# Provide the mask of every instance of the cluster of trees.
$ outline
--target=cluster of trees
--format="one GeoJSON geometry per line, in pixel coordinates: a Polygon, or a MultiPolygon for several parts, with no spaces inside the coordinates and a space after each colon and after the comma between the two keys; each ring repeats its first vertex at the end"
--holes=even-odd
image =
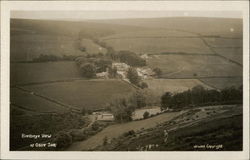
{"type": "Polygon", "coordinates": [[[118,54],[118,57],[120,61],[134,67],[139,67],[144,66],[146,65],[146,61],[139,56],[135,53],[130,51],[120,51],[116,54],[118,54]]]}
{"type": "Polygon", "coordinates": [[[143,89],[146,88],[148,88],[148,86],[146,82],[142,82],[141,79],[138,74],[136,70],[132,67],[130,67],[127,73],[127,77],[131,83],[143,89]]]}
{"type": "Polygon", "coordinates": [[[132,119],[132,114],[135,110],[136,109],[144,107],[147,105],[146,102],[146,97],[144,96],[142,91],[137,91],[135,93],[123,96],[119,95],[113,98],[112,102],[108,104],[109,105],[105,107],[112,112],[116,121],[119,122],[124,122],[131,121],[132,119]]]}
{"type": "Polygon", "coordinates": [[[186,107],[198,106],[205,105],[226,104],[242,103],[243,99],[243,95],[242,86],[238,88],[233,87],[227,88],[224,89],[220,91],[216,90],[208,90],[199,85],[200,86],[196,86],[190,90],[175,94],[171,94],[170,92],[166,92],[161,98],[161,104],[162,108],[174,108],[174,109],[186,107]]]}
{"type": "Polygon", "coordinates": [[[48,54],[40,54],[39,57],[33,59],[32,61],[35,62],[42,62],[57,61],[72,61],[76,59],[76,58],[80,56],[71,55],[67,55],[59,56],[48,54]]]}
{"type": "MultiPolygon", "coordinates": [[[[96,75],[96,73],[104,72],[108,69],[106,68],[111,68],[112,64],[112,61],[108,59],[100,58],[92,58],[80,57],[76,59],[76,62],[80,69],[80,71],[83,77],[90,78],[94,78],[96,75]]],[[[116,74],[114,70],[112,70],[112,73],[113,75],[116,74]]]]}

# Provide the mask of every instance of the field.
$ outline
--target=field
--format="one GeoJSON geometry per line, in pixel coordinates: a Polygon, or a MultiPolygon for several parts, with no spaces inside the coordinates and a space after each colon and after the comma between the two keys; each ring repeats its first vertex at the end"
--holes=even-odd
{"type": "Polygon", "coordinates": [[[17,105],[17,107],[23,109],[24,111],[28,111],[40,113],[42,112],[43,113],[55,112],[60,113],[66,111],[67,108],[66,108],[54,103],[37,96],[20,90],[15,88],[12,88],[10,91],[10,101],[14,106],[17,105]]]}
{"type": "Polygon", "coordinates": [[[110,39],[103,41],[105,42],[116,50],[118,51],[121,50],[129,50],[139,54],[146,54],[144,53],[151,54],[156,54],[164,52],[183,52],[187,53],[206,54],[212,54],[211,50],[206,46],[200,38],[194,38],[176,37],[170,38],[172,37],[157,38],[153,37],[141,38],[122,38],[117,37],[116,39],[110,39]]]}
{"type": "Polygon", "coordinates": [[[40,94],[45,95],[53,99],[55,99],[66,104],[67,104],[71,105],[80,109],[84,108],[89,109],[98,109],[104,107],[106,103],[110,102],[112,99],[112,97],[118,95],[116,94],[124,95],[128,94],[134,91],[134,88],[130,85],[122,81],[118,80],[78,80],[80,81],[68,82],[64,82],[47,84],[35,85],[26,86],[25,88],[32,91],[36,92],[40,94]]]}
{"type": "Polygon", "coordinates": [[[241,77],[234,77],[232,78],[208,78],[200,79],[203,83],[208,84],[216,88],[221,89],[228,87],[229,87],[233,86],[238,88],[239,86],[243,85],[243,78],[241,77]]]}
{"type": "Polygon", "coordinates": [[[10,63],[10,77],[11,85],[20,84],[24,84],[36,82],[52,81],[69,79],[80,78],[81,78],[81,76],[75,63],[76,62],[49,62],[45,63],[10,63]]]}
{"type": "Polygon", "coordinates": [[[132,19],[110,20],[101,20],[97,21],[100,22],[110,24],[114,24],[127,25],[141,27],[146,27],[152,29],[152,28],[167,29],[177,30],[190,32],[191,33],[198,33],[202,35],[211,36],[217,35],[229,37],[242,37],[243,31],[242,32],[243,28],[242,25],[243,21],[242,19],[226,18],[215,18],[193,17],[170,17],[168,18],[162,18],[132,19]],[[229,29],[233,28],[234,30],[233,32],[229,29]]]}
{"type": "Polygon", "coordinates": [[[50,35],[30,34],[21,34],[19,35],[12,35],[11,38],[11,43],[10,49],[11,61],[31,61],[35,58],[39,57],[41,54],[48,55],[54,55],[60,57],[64,55],[82,55],[85,53],[80,51],[77,45],[77,40],[71,37],[63,36],[50,35]]]}
{"type": "Polygon", "coordinates": [[[200,85],[207,89],[211,89],[211,87],[207,85],[196,79],[155,79],[151,80],[146,80],[144,81],[148,84],[149,88],[150,89],[157,95],[161,96],[162,95],[166,92],[176,93],[185,91],[186,90],[191,89],[194,87],[198,85],[200,85]]]}
{"type": "Polygon", "coordinates": [[[176,55],[172,54],[170,55],[155,55],[150,58],[147,60],[147,64],[152,68],[156,68],[157,67],[161,69],[163,73],[162,77],[164,78],[168,78],[175,77],[173,78],[193,77],[214,76],[242,76],[242,67],[239,66],[223,59],[223,58],[217,56],[207,55],[176,55]]]}
{"type": "Polygon", "coordinates": [[[243,52],[242,48],[214,48],[214,49],[218,54],[228,58],[237,62],[240,64],[243,64],[243,52]]]}
{"type": "Polygon", "coordinates": [[[91,40],[87,39],[81,39],[80,44],[81,47],[85,47],[86,49],[85,55],[86,53],[89,54],[93,54],[104,53],[104,54],[106,53],[106,49],[98,45],[91,40]]]}

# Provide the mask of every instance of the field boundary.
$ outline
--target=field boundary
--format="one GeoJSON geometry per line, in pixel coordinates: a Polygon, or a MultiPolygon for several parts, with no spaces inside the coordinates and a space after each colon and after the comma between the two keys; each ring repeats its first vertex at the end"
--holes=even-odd
{"type": "Polygon", "coordinates": [[[73,106],[66,104],[54,99],[48,97],[34,92],[26,89],[19,86],[14,87],[16,88],[23,91],[27,93],[41,98],[56,104],[68,109],[73,110],[71,111],[79,113],[80,111],[79,109],[73,106]]]}

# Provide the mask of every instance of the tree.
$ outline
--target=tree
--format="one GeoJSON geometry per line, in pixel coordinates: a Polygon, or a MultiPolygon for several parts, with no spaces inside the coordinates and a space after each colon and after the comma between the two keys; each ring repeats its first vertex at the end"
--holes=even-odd
{"type": "Polygon", "coordinates": [[[171,106],[172,104],[171,105],[172,101],[172,94],[170,92],[166,92],[161,98],[161,106],[162,108],[166,108],[173,107],[171,106]]]}
{"type": "Polygon", "coordinates": [[[132,120],[132,114],[134,111],[137,105],[135,97],[132,95],[128,95],[126,96],[118,96],[114,97],[111,103],[110,102],[110,107],[111,111],[113,114],[116,121],[121,122],[128,121],[132,120]]]}
{"type": "Polygon", "coordinates": [[[146,106],[146,98],[142,92],[143,91],[137,91],[135,95],[137,104],[137,108],[141,108],[146,106]]]}
{"type": "Polygon", "coordinates": [[[111,78],[115,78],[117,75],[117,68],[115,67],[108,67],[108,71],[110,79],[111,78]]]}
{"type": "Polygon", "coordinates": [[[94,65],[90,63],[86,63],[86,64],[80,66],[80,70],[82,75],[83,76],[87,78],[92,78],[96,76],[96,69],[94,65]]]}
{"type": "Polygon", "coordinates": [[[106,145],[108,141],[108,139],[106,135],[103,139],[103,145],[106,145]]]}
{"type": "Polygon", "coordinates": [[[145,89],[143,88],[148,88],[148,86],[146,82],[141,82],[139,85],[140,88],[145,89]]]}
{"type": "Polygon", "coordinates": [[[83,107],[81,110],[81,114],[84,115],[86,114],[86,109],[83,107]]]}
{"type": "Polygon", "coordinates": [[[130,67],[127,73],[127,77],[132,84],[134,84],[138,86],[138,85],[140,81],[140,77],[139,77],[137,72],[134,68],[130,67]]]}
{"type": "Polygon", "coordinates": [[[59,132],[56,136],[54,140],[54,141],[57,145],[58,150],[59,149],[63,149],[69,146],[72,142],[72,137],[69,133],[65,132],[61,131],[63,132],[59,132]]]}
{"type": "Polygon", "coordinates": [[[160,77],[162,74],[162,70],[159,68],[155,68],[152,70],[156,73],[157,77],[160,77]]]}
{"type": "Polygon", "coordinates": [[[143,117],[145,119],[147,119],[149,116],[149,112],[145,111],[147,112],[144,112],[143,117]]]}

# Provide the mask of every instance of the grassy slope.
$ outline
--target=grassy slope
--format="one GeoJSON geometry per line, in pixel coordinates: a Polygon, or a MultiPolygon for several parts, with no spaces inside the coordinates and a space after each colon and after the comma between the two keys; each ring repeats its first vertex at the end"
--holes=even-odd
{"type": "Polygon", "coordinates": [[[104,105],[112,100],[112,96],[114,96],[118,94],[125,95],[123,94],[128,94],[134,91],[134,88],[130,85],[122,81],[118,80],[79,80],[81,81],[68,82],[56,83],[36,85],[26,86],[25,88],[31,90],[40,94],[45,95],[53,99],[55,99],[67,104],[80,108],[96,109],[104,107],[104,105]]]}
{"type": "Polygon", "coordinates": [[[130,130],[139,130],[143,128],[145,129],[153,127],[160,123],[167,121],[180,114],[180,112],[175,112],[171,113],[165,113],[155,117],[153,117],[149,119],[141,121],[135,121],[127,123],[121,124],[112,125],[106,128],[97,134],[95,136],[91,137],[85,141],[73,143],[68,149],[69,150],[75,150],[73,151],[82,150],[88,150],[97,147],[98,145],[102,145],[104,137],[108,136],[108,139],[116,138],[125,132],[129,131],[130,130]]]}
{"type": "Polygon", "coordinates": [[[150,28],[175,29],[173,30],[186,30],[184,31],[199,33],[203,35],[219,35],[231,37],[242,37],[243,34],[242,29],[242,23],[243,23],[242,19],[219,18],[215,18],[193,17],[174,17],[172,18],[147,18],[149,19],[143,18],[133,19],[111,20],[107,20],[97,21],[99,22],[117,24],[125,24],[133,26],[142,26],[150,28]],[[234,32],[230,32],[230,28],[234,28],[234,32]]]}
{"type": "Polygon", "coordinates": [[[36,112],[61,112],[66,111],[66,108],[51,102],[43,99],[34,95],[29,94],[18,89],[12,88],[10,91],[10,102],[19,106],[23,107],[27,110],[33,111],[36,112]]]}
{"type": "Polygon", "coordinates": [[[37,20],[15,19],[11,19],[11,25],[10,23],[11,33],[11,61],[29,61],[37,57],[41,54],[51,54],[59,56],[66,55],[82,55],[87,53],[79,51],[79,43],[85,46],[89,54],[96,52],[98,47],[91,41],[86,42],[86,40],[80,42],[78,38],[88,38],[93,37],[97,38],[103,36],[105,36],[119,32],[123,32],[132,31],[142,30],[142,27],[137,27],[122,25],[106,24],[102,24],[91,22],[79,22],[67,21],[37,20]]]}
{"type": "Polygon", "coordinates": [[[95,148],[98,150],[110,150],[125,151],[127,150],[138,151],[137,147],[144,147],[150,144],[158,144],[158,147],[151,150],[162,151],[185,151],[204,150],[209,151],[217,149],[195,149],[193,145],[218,145],[222,144],[224,147],[217,150],[238,151],[242,150],[242,106],[224,106],[222,107],[214,107],[214,109],[210,109],[208,108],[203,111],[194,111],[188,112],[173,119],[173,120],[157,126],[157,127],[138,132],[134,135],[125,137],[126,136],[121,136],[120,138],[115,140],[110,144],[106,146],[102,146],[95,148]],[[163,142],[164,138],[163,130],[169,130],[169,136],[166,144],[163,142]],[[193,123],[197,114],[199,117],[197,123],[193,123]],[[228,110],[225,112],[221,110],[228,110]]]}
{"type": "Polygon", "coordinates": [[[180,55],[176,55],[170,54],[172,55],[157,55],[152,57],[154,58],[150,58],[147,60],[147,64],[152,68],[159,67],[163,72],[163,76],[161,77],[181,77],[179,78],[186,77],[192,77],[195,72],[198,76],[242,76],[242,68],[217,56],[206,56],[184,55],[186,56],[180,55]]]}
{"type": "Polygon", "coordinates": [[[169,92],[175,93],[178,92],[182,92],[186,90],[191,89],[196,86],[198,85],[202,85],[203,87],[207,89],[212,89],[209,86],[196,79],[156,79],[152,80],[148,79],[150,80],[145,80],[145,81],[148,85],[149,89],[150,89],[156,94],[160,96],[164,94],[162,93],[169,92]]]}
{"type": "Polygon", "coordinates": [[[36,82],[50,81],[61,80],[77,78],[81,78],[81,76],[75,63],[76,62],[49,62],[45,63],[10,63],[10,77],[11,85],[18,84],[22,84],[36,82]]]}

